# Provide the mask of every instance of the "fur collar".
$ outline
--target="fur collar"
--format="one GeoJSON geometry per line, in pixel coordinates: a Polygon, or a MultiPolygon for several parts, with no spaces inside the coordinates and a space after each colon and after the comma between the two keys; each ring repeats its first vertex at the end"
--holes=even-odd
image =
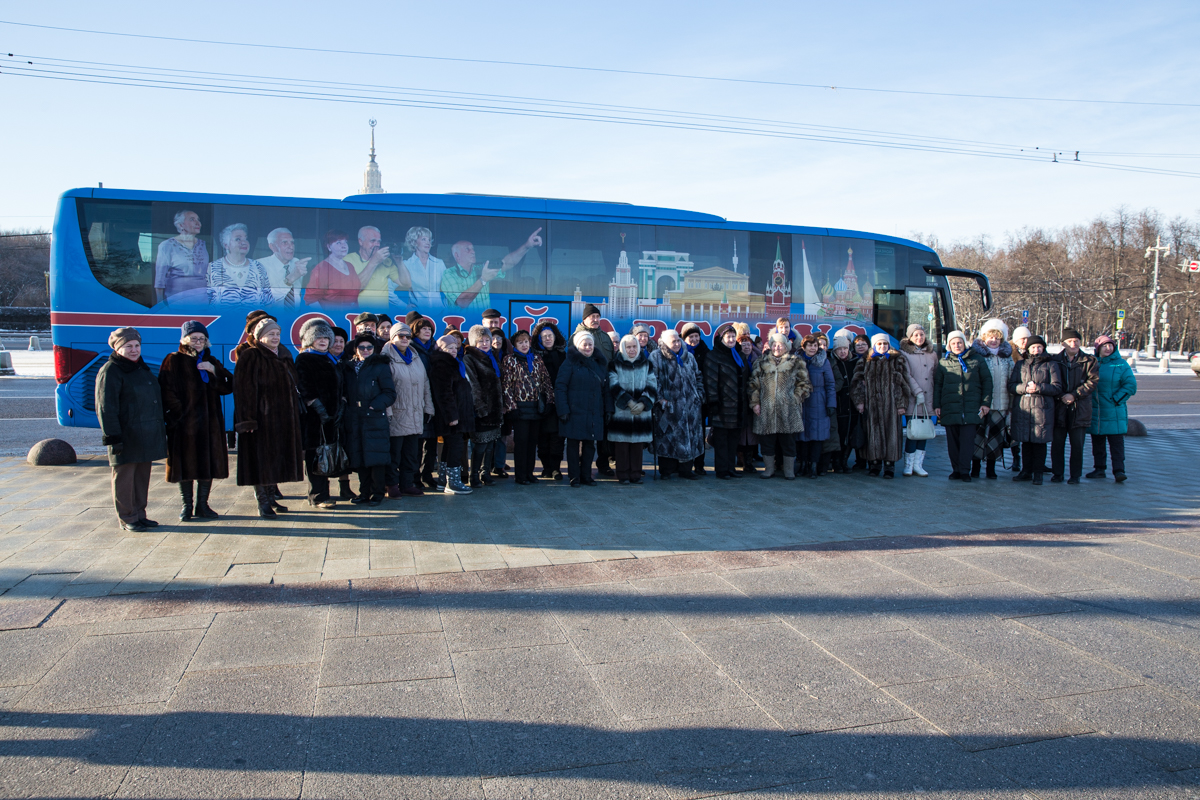
{"type": "Polygon", "coordinates": [[[611,363],[616,367],[627,369],[631,369],[638,368],[648,363],[648,356],[645,350],[639,348],[639,352],[637,356],[633,361],[629,361],[625,356],[623,352],[617,354],[611,363]]]}
{"type": "Polygon", "coordinates": [[[894,348],[889,347],[888,354],[887,352],[888,358],[886,359],[876,353],[874,349],[870,350],[864,359],[869,362],[886,361],[896,360],[902,354],[894,348]]]}
{"type": "MultiPolygon", "coordinates": [[[[984,358],[991,357],[991,353],[981,339],[976,339],[969,350],[984,358]]],[[[1006,341],[1002,341],[999,347],[997,355],[1001,358],[1007,359],[1011,358],[1012,350],[1012,346],[1006,341]]]]}
{"type": "Polygon", "coordinates": [[[541,334],[544,330],[549,329],[553,331],[554,337],[554,343],[551,349],[565,351],[567,342],[565,338],[558,328],[556,324],[547,320],[542,320],[534,328],[532,333],[533,343],[533,349],[540,351],[546,350],[541,341],[541,334]]]}
{"type": "Polygon", "coordinates": [[[800,350],[800,355],[806,357],[806,364],[810,364],[819,370],[825,363],[827,359],[826,351],[819,350],[816,354],[809,359],[800,350]]]}
{"type": "Polygon", "coordinates": [[[936,354],[940,348],[935,347],[932,342],[927,339],[924,345],[918,346],[906,337],[901,340],[900,345],[902,352],[915,355],[920,354],[936,354]]]}

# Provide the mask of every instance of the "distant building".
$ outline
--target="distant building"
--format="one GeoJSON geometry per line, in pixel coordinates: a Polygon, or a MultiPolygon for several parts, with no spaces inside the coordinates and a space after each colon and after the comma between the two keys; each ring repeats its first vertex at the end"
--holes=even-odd
{"type": "Polygon", "coordinates": [[[749,277],[719,266],[689,272],[680,291],[666,292],[664,303],[669,303],[673,317],[694,320],[724,321],[734,319],[761,317],[764,311],[764,295],[755,293],[749,293],[749,277]]]}
{"type": "Polygon", "coordinates": [[[831,287],[827,280],[822,289],[822,316],[847,317],[860,320],[871,320],[873,316],[873,288],[869,281],[864,283],[860,288],[853,261],[853,249],[848,247],[848,258],[847,265],[842,277],[831,287]]]}
{"type": "Polygon", "coordinates": [[[694,264],[689,258],[689,254],[673,251],[643,251],[643,256],[639,261],[638,297],[644,299],[654,299],[667,292],[677,290],[681,285],[683,278],[694,269],[694,264]],[[660,291],[660,281],[662,286],[660,291]]]}
{"type": "Polygon", "coordinates": [[[638,306],[638,286],[632,281],[631,270],[626,251],[621,250],[614,279],[609,285],[609,292],[607,305],[608,315],[613,319],[630,319],[634,316],[638,306]]]}
{"type": "Polygon", "coordinates": [[[767,286],[765,294],[765,306],[764,313],[768,318],[790,317],[791,311],[791,284],[788,279],[786,266],[782,259],[781,246],[777,238],[777,254],[772,266],[772,274],[767,286]]]}
{"type": "Polygon", "coordinates": [[[362,194],[385,193],[381,185],[381,172],[376,162],[375,157],[374,129],[376,124],[376,120],[370,119],[371,133],[371,145],[369,162],[364,173],[364,179],[363,188],[357,193],[362,194]]]}

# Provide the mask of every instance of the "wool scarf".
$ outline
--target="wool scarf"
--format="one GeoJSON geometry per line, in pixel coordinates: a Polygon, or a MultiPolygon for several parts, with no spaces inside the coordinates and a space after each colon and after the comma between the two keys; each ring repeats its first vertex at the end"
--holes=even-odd
{"type": "Polygon", "coordinates": [[[737,364],[739,368],[744,369],[745,365],[741,357],[736,348],[730,348],[730,352],[733,358],[737,364]]]}
{"type": "Polygon", "coordinates": [[[518,351],[517,350],[516,355],[523,356],[526,361],[529,374],[534,374],[535,368],[534,364],[535,364],[534,360],[536,355],[531,348],[528,352],[523,354],[518,351]]]}
{"type": "Polygon", "coordinates": [[[955,355],[959,362],[962,370],[963,377],[966,378],[970,375],[970,370],[963,356],[959,354],[951,354],[955,355]]]}
{"type": "Polygon", "coordinates": [[[336,366],[340,363],[337,357],[328,351],[320,351],[310,347],[302,351],[304,353],[314,353],[325,356],[330,359],[332,363],[336,366]]]}
{"type": "Polygon", "coordinates": [[[492,351],[488,349],[487,354],[492,364],[497,377],[497,378],[501,378],[501,371],[500,366],[492,351]]]}
{"type": "Polygon", "coordinates": [[[391,346],[401,358],[407,366],[412,364],[413,353],[411,347],[403,351],[400,350],[397,345],[393,344],[391,346]]]}
{"type": "Polygon", "coordinates": [[[203,352],[197,354],[196,359],[196,365],[202,381],[205,384],[209,383],[210,376],[208,372],[200,368],[200,364],[202,363],[204,354],[203,352]]]}

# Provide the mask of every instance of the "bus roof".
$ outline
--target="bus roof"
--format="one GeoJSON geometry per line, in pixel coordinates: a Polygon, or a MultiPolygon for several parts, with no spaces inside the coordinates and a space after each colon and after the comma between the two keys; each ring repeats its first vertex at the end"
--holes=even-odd
{"type": "Polygon", "coordinates": [[[598,201],[475,194],[454,194],[392,193],[352,195],[340,200],[328,199],[92,188],[78,188],[64,192],[62,198],[79,197],[110,200],[190,202],[195,203],[340,209],[391,210],[425,213],[454,213],[607,222],[627,221],[632,223],[677,225],[683,227],[726,227],[737,230],[766,231],[870,239],[889,242],[930,252],[935,251],[920,242],[882,234],[844,229],[731,221],[716,215],[685,210],[598,201]]]}

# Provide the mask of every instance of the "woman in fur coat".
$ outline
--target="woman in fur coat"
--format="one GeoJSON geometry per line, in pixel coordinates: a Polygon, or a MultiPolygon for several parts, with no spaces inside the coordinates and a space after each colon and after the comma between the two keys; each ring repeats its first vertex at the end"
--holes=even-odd
{"type": "Polygon", "coordinates": [[[471,436],[470,485],[473,489],[494,484],[491,474],[495,448],[505,446],[501,439],[501,427],[503,423],[503,398],[501,381],[500,354],[493,352],[491,331],[480,325],[470,327],[468,334],[469,345],[465,348],[463,360],[471,386],[475,405],[475,429],[471,436]]]}
{"type": "Polygon", "coordinates": [[[980,477],[982,462],[986,460],[986,479],[997,479],[996,462],[1011,439],[1008,432],[1011,397],[1008,390],[1009,379],[1013,370],[1012,346],[1008,342],[1008,327],[1001,319],[988,319],[982,326],[978,337],[971,346],[972,351],[984,361],[991,375],[993,387],[991,410],[981,423],[977,434],[970,477],[980,477]]]}
{"type": "Polygon", "coordinates": [[[351,469],[358,471],[360,486],[359,494],[351,503],[377,506],[382,502],[386,488],[386,472],[391,454],[388,409],[397,399],[388,358],[376,351],[377,340],[372,332],[365,330],[356,336],[352,345],[354,357],[342,365],[346,408],[343,420],[344,442],[351,469]]]}
{"type": "Polygon", "coordinates": [[[657,398],[657,377],[650,361],[635,335],[627,335],[621,340],[608,372],[608,408],[611,415],[607,429],[607,438],[613,445],[618,483],[625,485],[641,483],[642,452],[644,444],[653,440],[653,406],[657,398]]]}
{"type": "Polygon", "coordinates": [[[467,439],[474,430],[475,416],[473,394],[464,363],[457,358],[459,338],[447,333],[437,340],[437,347],[429,353],[431,391],[435,410],[434,427],[436,434],[442,438],[443,444],[439,472],[446,480],[443,491],[447,494],[471,494],[471,488],[461,480],[467,439]]]}
{"type": "Polygon", "coordinates": [[[300,333],[302,350],[295,360],[302,411],[301,424],[302,442],[309,485],[308,502],[316,508],[331,509],[337,505],[330,495],[330,476],[318,474],[316,466],[317,449],[324,444],[339,444],[341,440],[341,422],[344,412],[343,377],[338,358],[329,350],[336,334],[323,318],[314,318],[303,324],[300,333]]]}
{"type": "Polygon", "coordinates": [[[536,481],[533,472],[536,459],[536,450],[546,408],[554,406],[554,390],[550,374],[541,356],[532,349],[532,337],[527,331],[518,331],[511,336],[512,353],[504,358],[501,366],[504,403],[504,412],[513,419],[514,437],[514,466],[515,482],[519,485],[530,485],[536,481]]]}
{"type": "Polygon", "coordinates": [[[706,404],[714,449],[714,474],[719,480],[740,477],[736,471],[736,450],[740,431],[749,419],[748,388],[750,366],[736,346],[736,331],[728,326],[705,359],[703,368],[706,404]]]}
{"type": "Polygon", "coordinates": [[[211,509],[208,502],[213,479],[227,479],[229,472],[225,425],[221,397],[233,392],[233,375],[210,353],[207,328],[197,320],[183,323],[180,349],[163,359],[158,378],[162,395],[168,447],[166,477],[168,482],[179,483],[182,502],[179,521],[190,521],[194,515],[203,518],[218,518],[218,514],[211,509]]]}
{"type": "Polygon", "coordinates": [[[798,445],[798,457],[802,463],[801,474],[814,478],[820,477],[822,456],[825,443],[832,433],[832,420],[837,414],[836,388],[832,368],[828,361],[826,352],[821,350],[817,335],[809,334],[802,338],[798,353],[806,368],[812,391],[805,400],[803,409],[804,429],[797,435],[798,445]]]}
{"type": "MultiPolygon", "coordinates": [[[[905,338],[900,342],[900,351],[906,360],[909,371],[910,387],[915,397],[914,407],[907,409],[910,418],[920,411],[927,415],[931,414],[935,374],[941,349],[928,339],[927,331],[918,323],[908,325],[905,338]]],[[[905,438],[903,476],[914,475],[927,478],[928,473],[923,467],[927,441],[905,438]]]]}
{"type": "Polygon", "coordinates": [[[242,352],[234,372],[235,429],[239,435],[239,449],[237,463],[237,485],[254,486],[260,517],[273,519],[278,511],[287,511],[275,499],[279,483],[303,481],[303,450],[300,429],[300,403],[294,362],[280,343],[280,326],[273,318],[263,317],[255,327],[253,336],[257,344],[242,352]]]}
{"type": "Polygon", "coordinates": [[[1056,399],[1064,391],[1058,363],[1046,352],[1044,338],[1034,335],[1027,340],[1025,357],[1015,364],[1008,385],[1009,391],[1017,397],[1013,407],[1011,429],[1014,440],[1021,444],[1024,469],[1014,477],[1013,481],[1031,481],[1035,485],[1041,485],[1045,464],[1047,445],[1052,442],[1056,412],[1056,399]]]}
{"type": "Polygon", "coordinates": [[[863,419],[866,435],[864,453],[869,466],[868,475],[894,478],[894,463],[902,457],[904,432],[901,422],[906,410],[914,401],[906,360],[899,351],[891,347],[889,335],[879,332],[871,338],[871,350],[858,363],[852,383],[852,398],[863,419]]]}
{"type": "Polygon", "coordinates": [[[838,410],[836,419],[837,437],[836,449],[833,455],[833,472],[849,473],[849,457],[854,448],[854,441],[857,430],[859,415],[851,399],[850,390],[856,364],[853,351],[853,333],[844,329],[835,333],[831,346],[831,354],[829,360],[834,373],[838,410]]]}
{"type": "Polygon", "coordinates": [[[654,429],[653,452],[659,457],[659,474],[662,479],[669,479],[672,474],[692,481],[698,478],[693,469],[694,460],[704,454],[702,406],[703,394],[702,377],[694,357],[687,349],[680,335],[675,330],[667,330],[660,336],[658,346],[649,356],[656,375],[659,407],[654,429]]]}
{"type": "Polygon", "coordinates": [[[790,343],[785,333],[777,331],[769,335],[769,351],[756,361],[749,382],[749,401],[754,417],[754,429],[763,451],[765,465],[761,477],[770,478],[775,474],[777,449],[782,459],[784,479],[795,479],[796,437],[804,428],[804,403],[813,392],[809,372],[801,357],[790,353],[790,343]]]}
{"type": "MultiPolygon", "coordinates": [[[[554,403],[548,403],[542,416],[537,447],[537,454],[542,466],[541,478],[562,480],[561,466],[563,458],[565,440],[559,433],[557,411],[554,403]]],[[[566,357],[566,340],[555,324],[548,320],[542,320],[534,327],[532,335],[532,349],[541,359],[549,374],[551,387],[555,384],[559,370],[566,357]]]]}

